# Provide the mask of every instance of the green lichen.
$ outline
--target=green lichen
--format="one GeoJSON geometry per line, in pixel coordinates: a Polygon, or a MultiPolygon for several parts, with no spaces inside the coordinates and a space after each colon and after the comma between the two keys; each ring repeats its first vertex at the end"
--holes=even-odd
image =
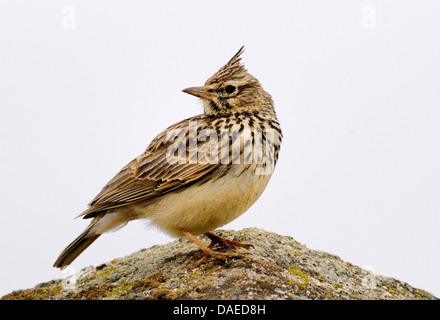
{"type": "Polygon", "coordinates": [[[111,274],[119,270],[117,268],[116,266],[113,267],[108,267],[103,269],[103,271],[96,274],[95,277],[100,278],[105,278],[111,274]]]}
{"type": "Polygon", "coordinates": [[[110,288],[111,289],[107,291],[106,296],[107,297],[114,297],[117,299],[123,299],[123,296],[129,292],[132,288],[132,284],[130,283],[126,283],[126,281],[122,281],[121,283],[110,288]]]}
{"type": "Polygon", "coordinates": [[[334,287],[336,290],[341,289],[344,287],[340,284],[336,283],[335,285],[334,283],[334,287]]]}
{"type": "Polygon", "coordinates": [[[306,273],[302,272],[302,271],[301,267],[297,266],[293,266],[289,268],[288,267],[288,271],[291,275],[295,276],[298,276],[302,281],[304,283],[308,283],[309,281],[309,277],[306,273]]]}
{"type": "Polygon", "coordinates": [[[402,290],[400,290],[396,287],[398,286],[392,285],[388,285],[387,288],[388,290],[387,291],[395,295],[400,295],[404,296],[406,292],[402,290]]]}
{"type": "Polygon", "coordinates": [[[310,278],[306,273],[304,273],[300,266],[292,266],[287,269],[290,275],[294,276],[296,280],[298,277],[301,281],[296,281],[292,278],[287,279],[288,283],[292,285],[296,285],[300,288],[304,290],[306,289],[308,284],[309,284],[310,278]]]}
{"type": "Polygon", "coordinates": [[[61,285],[57,285],[55,286],[46,292],[46,295],[55,295],[59,293],[59,292],[63,290],[63,286],[61,285]]]}

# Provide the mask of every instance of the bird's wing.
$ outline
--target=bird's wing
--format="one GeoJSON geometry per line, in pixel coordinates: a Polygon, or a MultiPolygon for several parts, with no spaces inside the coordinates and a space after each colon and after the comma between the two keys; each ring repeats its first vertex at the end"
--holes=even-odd
{"type": "MultiPolygon", "coordinates": [[[[81,214],[85,218],[93,217],[99,212],[105,210],[122,206],[151,198],[171,191],[203,178],[209,173],[217,168],[218,164],[205,161],[204,164],[197,160],[189,161],[191,156],[195,151],[188,147],[188,127],[186,124],[193,118],[190,118],[174,125],[163,132],[153,140],[145,152],[125,166],[102,190],[91,202],[88,209],[81,214]],[[184,153],[175,151],[176,146],[184,147],[184,153]],[[174,139],[168,136],[173,129],[176,133],[174,139]]],[[[199,142],[194,148],[199,149],[204,142],[199,142]]]]}

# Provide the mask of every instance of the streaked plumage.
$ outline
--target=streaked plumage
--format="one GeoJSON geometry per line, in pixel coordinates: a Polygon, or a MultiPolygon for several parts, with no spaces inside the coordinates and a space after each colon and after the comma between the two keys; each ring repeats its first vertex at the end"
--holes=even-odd
{"type": "MultiPolygon", "coordinates": [[[[61,268],[69,264],[86,248],[104,232],[120,227],[132,220],[146,218],[169,234],[177,237],[204,234],[215,237],[209,232],[235,219],[249,208],[258,198],[265,189],[277,160],[282,137],[280,126],[276,116],[271,97],[262,88],[257,79],[250,75],[240,62],[241,48],[233,58],[207,81],[203,87],[185,89],[184,91],[199,97],[204,101],[204,113],[184,120],[171,126],[158,135],[151,143],[145,152],[125,166],[102,190],[91,202],[88,209],[80,215],[84,218],[94,218],[86,230],[63,251],[53,266],[61,268]]],[[[221,258],[228,255],[218,255],[206,248],[200,247],[206,255],[221,258]]]]}

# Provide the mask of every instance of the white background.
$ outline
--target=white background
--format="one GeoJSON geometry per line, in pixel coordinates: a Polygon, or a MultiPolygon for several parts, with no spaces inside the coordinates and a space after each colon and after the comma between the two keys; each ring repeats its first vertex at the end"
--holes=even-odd
{"type": "MultiPolygon", "coordinates": [[[[248,212],[224,228],[237,230],[247,227],[257,227],[292,237],[311,248],[330,252],[353,264],[374,269],[376,273],[397,278],[440,297],[439,211],[440,175],[440,36],[440,1],[103,1],[4,1],[0,3],[0,189],[1,203],[0,226],[0,296],[13,290],[32,287],[38,283],[67,276],[52,266],[60,251],[86,227],[88,221],[73,218],[87,208],[87,204],[124,165],[144,151],[151,140],[166,127],[180,120],[202,112],[202,105],[196,98],[180,92],[185,87],[201,85],[243,45],[247,45],[242,61],[273,97],[284,134],[279,163],[265,193],[248,212]]],[[[153,245],[168,242],[172,239],[136,220],[118,232],[104,235],[72,264],[76,272],[88,265],[96,265],[153,245]]]]}

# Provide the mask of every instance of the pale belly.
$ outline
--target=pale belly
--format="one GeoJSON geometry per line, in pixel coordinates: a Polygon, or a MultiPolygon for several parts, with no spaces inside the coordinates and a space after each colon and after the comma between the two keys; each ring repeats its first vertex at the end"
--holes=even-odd
{"type": "Polygon", "coordinates": [[[244,165],[237,165],[227,173],[228,174],[217,180],[208,181],[200,185],[195,184],[180,192],[174,192],[164,195],[154,202],[150,201],[144,204],[139,204],[135,206],[131,206],[131,209],[136,212],[137,218],[148,218],[154,224],[170,235],[178,237],[182,236],[180,230],[185,229],[196,235],[206,233],[222,226],[232,221],[245,212],[260,196],[269,182],[271,175],[257,175],[252,168],[243,172],[244,165]]]}

